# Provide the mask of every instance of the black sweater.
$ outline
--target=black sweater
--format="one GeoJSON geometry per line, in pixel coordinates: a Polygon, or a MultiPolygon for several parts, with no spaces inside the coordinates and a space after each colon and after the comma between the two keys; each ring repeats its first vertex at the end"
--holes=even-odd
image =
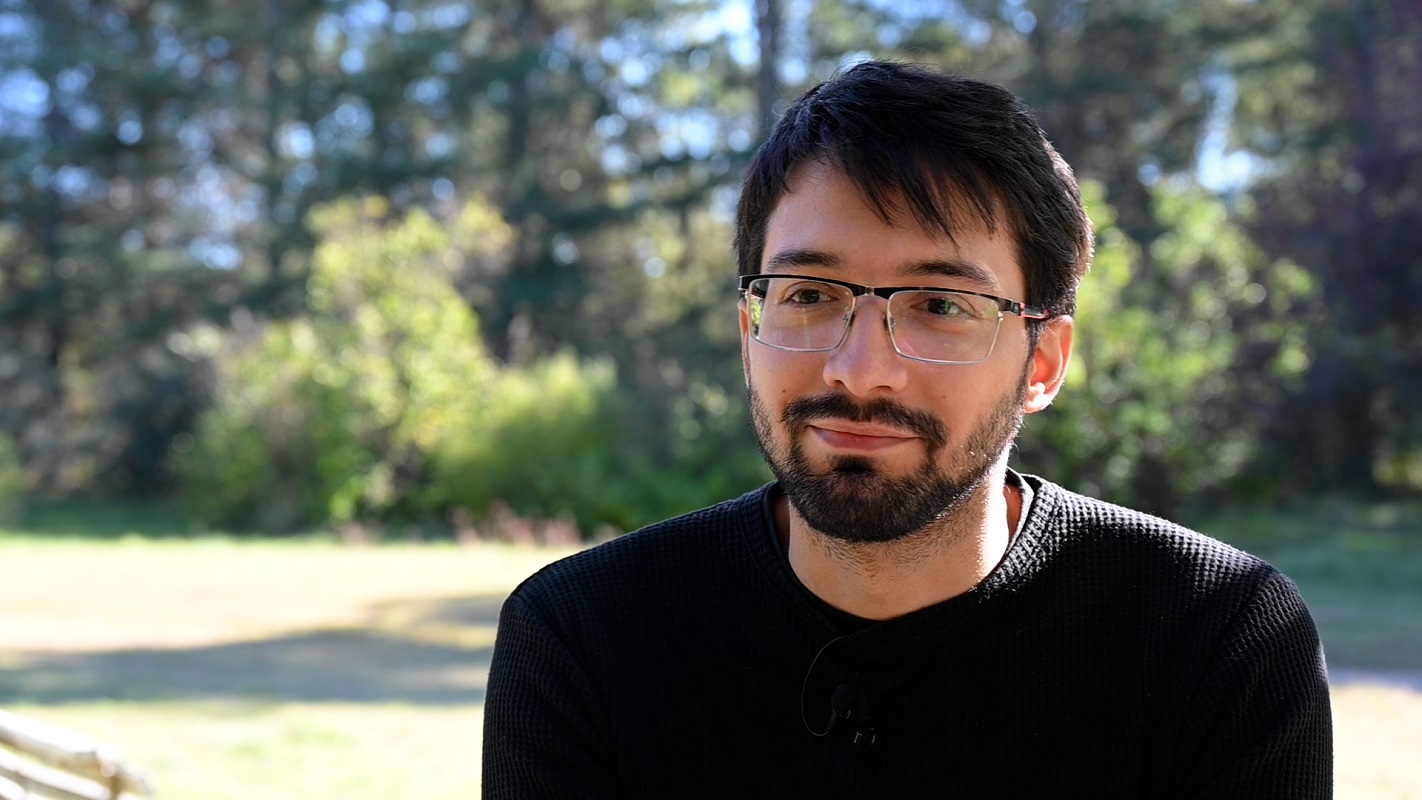
{"type": "Polygon", "coordinates": [[[1231,547],[1162,520],[1081,496],[1027,475],[1035,496],[1024,525],[998,569],[968,593],[888,622],[857,621],[825,605],[799,583],[778,545],[769,508],[772,485],[720,505],[650,527],[549,566],[525,582],[504,605],[488,684],[484,746],[484,795],[488,798],[750,798],[1332,797],[1330,701],[1316,628],[1294,585],[1272,567],[1231,547]],[[847,713],[823,736],[836,709],[847,713]]]}

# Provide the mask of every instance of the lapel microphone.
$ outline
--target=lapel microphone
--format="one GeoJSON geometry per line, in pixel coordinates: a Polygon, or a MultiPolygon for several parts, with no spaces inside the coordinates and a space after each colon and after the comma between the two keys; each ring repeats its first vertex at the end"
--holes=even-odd
{"type": "Polygon", "coordinates": [[[812,729],[809,730],[814,736],[821,737],[829,735],[833,730],[838,721],[850,718],[852,714],[852,707],[857,695],[856,689],[851,685],[846,683],[838,686],[833,693],[831,700],[831,716],[824,732],[816,732],[812,729]]]}

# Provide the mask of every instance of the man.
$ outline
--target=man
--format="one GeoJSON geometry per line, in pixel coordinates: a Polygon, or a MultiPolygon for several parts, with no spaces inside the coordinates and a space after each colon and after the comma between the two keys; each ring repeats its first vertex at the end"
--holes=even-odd
{"type": "Polygon", "coordinates": [[[1316,629],[1293,584],[1268,565],[1204,536],[1007,469],[1008,453],[1024,414],[1045,410],[1061,387],[1071,353],[1075,288],[1089,265],[1092,236],[1073,176],[1020,101],[1002,88],[906,66],[869,62],[810,91],[789,109],[748,169],[736,221],[743,359],[755,434],[777,481],[735,500],[645,529],[546,568],[517,589],[503,609],[488,687],[484,751],[486,797],[742,798],[1145,797],[1311,798],[1331,796],[1330,702],[1316,629]]]}

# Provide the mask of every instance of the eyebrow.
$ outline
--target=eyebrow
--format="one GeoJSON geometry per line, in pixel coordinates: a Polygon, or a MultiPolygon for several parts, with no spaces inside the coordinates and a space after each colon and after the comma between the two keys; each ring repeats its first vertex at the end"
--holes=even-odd
{"type": "Polygon", "coordinates": [[[930,277],[942,277],[963,280],[985,287],[996,289],[1000,287],[995,275],[983,265],[968,261],[943,259],[913,263],[908,269],[908,274],[915,276],[930,277]]]}
{"type": "MultiPolygon", "coordinates": [[[[906,269],[907,275],[915,277],[937,277],[966,281],[982,287],[996,289],[1000,287],[995,275],[985,267],[974,262],[950,259],[932,259],[909,264],[906,269]]],[[[763,272],[789,271],[801,267],[814,267],[836,270],[844,269],[844,261],[834,254],[812,249],[797,248],[777,252],[768,259],[763,272]]]]}
{"type": "Polygon", "coordinates": [[[833,269],[840,269],[843,265],[842,260],[832,254],[816,250],[796,248],[776,252],[766,263],[762,271],[766,272],[777,271],[788,271],[798,267],[819,267],[833,269]]]}

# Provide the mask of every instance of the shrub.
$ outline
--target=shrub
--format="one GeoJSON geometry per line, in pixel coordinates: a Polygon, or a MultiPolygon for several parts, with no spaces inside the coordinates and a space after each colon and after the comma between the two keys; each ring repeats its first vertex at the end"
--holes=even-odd
{"type": "Polygon", "coordinates": [[[442,225],[421,211],[390,220],[378,200],[326,207],[313,220],[322,238],[316,250],[305,315],[269,324],[244,339],[205,331],[188,338],[209,343],[220,373],[216,398],[198,425],[194,446],[177,461],[194,509],[212,525],[280,530],[327,524],[456,518],[477,527],[494,516],[573,519],[585,534],[609,528],[624,530],[719,499],[763,479],[763,473],[739,411],[720,389],[699,381],[671,400],[670,414],[646,415],[643,401],[620,389],[612,362],[558,354],[521,368],[500,365],[484,353],[472,311],[453,287],[460,261],[508,244],[508,228],[483,206],[473,205],[452,225],[442,225]]]}
{"type": "Polygon", "coordinates": [[[1145,253],[1114,224],[1114,210],[1102,201],[1099,186],[1083,186],[1097,228],[1098,256],[1080,291],[1073,359],[1065,388],[1051,411],[1028,419],[1020,449],[1028,468],[1061,477],[1089,493],[1166,514],[1186,499],[1221,490],[1241,473],[1255,454],[1266,415],[1309,362],[1304,338],[1308,321],[1294,313],[1312,290],[1306,274],[1290,262],[1270,262],[1231,221],[1222,202],[1198,190],[1181,190],[1162,182],[1156,189],[1156,216],[1169,230],[1145,253]]]}
{"type": "Polygon", "coordinates": [[[219,383],[214,405],[201,422],[194,448],[180,460],[179,469],[202,516],[217,523],[276,529],[421,511],[401,508],[408,494],[424,480],[426,451],[475,425],[494,368],[480,346],[473,314],[454,288],[450,277],[473,244],[487,249],[507,246],[509,229],[482,205],[473,204],[449,227],[418,210],[399,220],[388,219],[383,202],[372,198],[360,204],[344,202],[316,212],[312,225],[321,235],[309,284],[306,317],[268,324],[252,342],[232,343],[219,355],[219,383]]]}

